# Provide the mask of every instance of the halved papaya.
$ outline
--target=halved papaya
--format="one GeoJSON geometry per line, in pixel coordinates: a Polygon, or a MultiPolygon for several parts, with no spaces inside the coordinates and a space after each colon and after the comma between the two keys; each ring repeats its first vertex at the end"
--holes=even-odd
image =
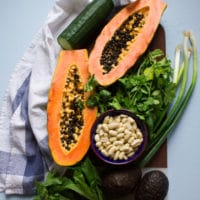
{"type": "Polygon", "coordinates": [[[164,11],[167,6],[167,4],[161,0],[137,0],[136,2],[129,4],[115,15],[105,26],[96,40],[93,48],[90,54],[89,59],[89,69],[90,73],[94,76],[100,85],[106,86],[111,84],[121,77],[126,73],[128,69],[132,67],[138,59],[145,51],[149,45],[155,33],[160,22],[161,17],[164,11]]]}
{"type": "Polygon", "coordinates": [[[47,120],[48,138],[50,150],[53,158],[56,163],[63,166],[70,166],[75,164],[81,160],[84,157],[88,150],[90,145],[90,130],[92,125],[96,118],[97,113],[97,109],[93,109],[89,108],[85,105],[85,101],[89,94],[84,91],[84,86],[88,80],[89,76],[88,65],[88,54],[86,49],[79,50],[62,50],[59,55],[58,62],[55,70],[50,89],[47,107],[47,120]]]}

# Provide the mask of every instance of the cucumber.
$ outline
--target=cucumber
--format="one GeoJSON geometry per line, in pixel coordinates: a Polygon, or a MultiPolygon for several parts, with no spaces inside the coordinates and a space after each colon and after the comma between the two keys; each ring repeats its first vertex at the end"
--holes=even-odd
{"type": "Polygon", "coordinates": [[[88,4],[82,12],[73,20],[69,26],[65,28],[63,32],[58,36],[57,40],[60,46],[64,49],[76,49],[86,47],[83,45],[86,45],[91,38],[92,34],[94,34],[103,23],[109,15],[113,9],[114,5],[113,0],[94,0],[89,4],[88,4]]]}

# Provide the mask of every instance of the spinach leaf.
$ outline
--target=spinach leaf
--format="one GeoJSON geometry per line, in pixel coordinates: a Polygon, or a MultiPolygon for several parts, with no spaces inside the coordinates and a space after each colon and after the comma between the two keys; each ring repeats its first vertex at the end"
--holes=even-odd
{"type": "Polygon", "coordinates": [[[67,168],[67,172],[71,175],[61,176],[54,172],[49,172],[46,179],[44,183],[38,182],[36,182],[37,194],[37,196],[33,199],[36,200],[73,200],[78,199],[99,200],[103,200],[103,195],[100,186],[101,181],[96,169],[88,157],[87,157],[75,166],[67,168]]]}

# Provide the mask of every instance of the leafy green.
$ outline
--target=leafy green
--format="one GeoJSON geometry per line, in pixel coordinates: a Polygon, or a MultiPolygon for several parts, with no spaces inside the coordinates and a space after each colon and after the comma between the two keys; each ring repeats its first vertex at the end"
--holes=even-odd
{"type": "Polygon", "coordinates": [[[88,91],[93,91],[98,84],[98,83],[95,78],[94,76],[95,75],[91,76],[87,83],[86,82],[85,90],[88,91]]]}
{"type": "Polygon", "coordinates": [[[197,81],[198,67],[198,58],[196,42],[196,38],[192,32],[184,32],[183,53],[183,66],[180,62],[179,56],[180,56],[179,46],[176,51],[175,62],[177,66],[176,71],[173,82],[180,85],[177,96],[171,104],[172,105],[166,117],[164,122],[159,126],[157,130],[154,134],[154,139],[148,145],[148,147],[144,156],[140,161],[139,164],[140,167],[144,167],[148,163],[158,150],[165,141],[168,136],[175,126],[180,119],[192,95],[197,81]],[[192,58],[193,71],[191,76],[189,78],[190,54],[192,58]],[[190,81],[189,85],[186,83],[190,81]],[[182,79],[179,78],[182,77],[182,79]],[[178,55],[178,60],[177,58],[178,55]]]}
{"type": "Polygon", "coordinates": [[[36,182],[37,194],[37,196],[33,199],[36,200],[71,200],[80,199],[99,200],[103,200],[103,196],[102,192],[100,188],[101,180],[96,170],[96,169],[88,157],[85,158],[85,159],[81,161],[78,165],[71,167],[70,166],[67,170],[67,174],[69,175],[64,176],[60,176],[60,175],[54,172],[49,172],[46,179],[44,183],[38,182],[36,182]]]}
{"type": "Polygon", "coordinates": [[[141,58],[137,64],[138,67],[133,67],[126,75],[115,82],[115,83],[108,87],[103,87],[97,84],[93,76],[88,82],[87,88],[93,88],[94,92],[90,95],[86,102],[87,106],[92,107],[97,106],[100,113],[104,112],[109,109],[119,109],[123,108],[128,109],[134,112],[138,117],[146,122],[148,126],[149,131],[153,133],[154,129],[157,125],[155,124],[159,121],[161,113],[166,112],[167,108],[174,98],[175,96],[176,85],[171,81],[171,77],[173,72],[170,60],[166,57],[164,55],[162,51],[158,49],[150,52],[141,58]]]}

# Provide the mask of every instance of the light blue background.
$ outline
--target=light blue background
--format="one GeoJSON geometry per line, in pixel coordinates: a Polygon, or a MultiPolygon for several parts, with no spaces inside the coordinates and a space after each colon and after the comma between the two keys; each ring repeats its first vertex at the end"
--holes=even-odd
{"type": "MultiPolygon", "coordinates": [[[[168,196],[168,200],[200,200],[200,123],[199,119],[200,107],[200,83],[198,78],[197,86],[190,102],[181,120],[168,140],[168,167],[167,172],[169,179],[170,186],[168,196]]],[[[0,103],[7,87],[9,78],[16,64],[21,57],[34,36],[42,25],[46,17],[54,2],[53,0],[0,0],[0,66],[0,81],[0,103]]],[[[182,33],[186,30],[193,30],[197,38],[198,47],[200,52],[200,10],[200,0],[166,0],[168,7],[163,16],[161,22],[165,29],[166,33],[166,40],[167,54],[172,61],[174,60],[174,53],[176,45],[182,42],[182,33]]],[[[0,200],[9,199],[9,200],[20,199],[27,199],[29,198],[15,197],[9,197],[5,198],[3,194],[0,194],[0,200]]]]}

